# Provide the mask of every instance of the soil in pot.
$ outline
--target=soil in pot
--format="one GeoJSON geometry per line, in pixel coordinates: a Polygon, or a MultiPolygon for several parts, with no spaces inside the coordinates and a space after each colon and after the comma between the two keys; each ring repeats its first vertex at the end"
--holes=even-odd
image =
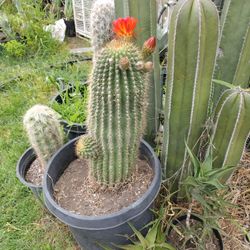
{"type": "Polygon", "coordinates": [[[111,188],[105,188],[96,183],[89,175],[89,161],[77,159],[73,161],[65,171],[56,184],[54,188],[54,196],[58,204],[63,208],[74,213],[82,215],[94,216],[110,214],[118,211],[125,207],[127,207],[141,197],[148,189],[152,181],[154,173],[148,164],[146,160],[138,159],[135,170],[128,182],[122,184],[111,188]]]}
{"type": "Polygon", "coordinates": [[[195,250],[199,249],[210,250],[220,250],[221,248],[220,244],[218,240],[218,239],[214,233],[208,235],[208,233],[202,240],[203,228],[203,223],[200,221],[191,218],[190,221],[190,231],[187,230],[186,219],[178,221],[178,222],[175,226],[175,228],[171,228],[171,230],[169,233],[168,238],[168,242],[174,247],[178,250],[195,250]]]}
{"type": "Polygon", "coordinates": [[[44,169],[37,158],[36,158],[32,163],[27,171],[25,175],[25,179],[26,181],[35,185],[40,186],[42,183],[44,173],[44,169]]]}

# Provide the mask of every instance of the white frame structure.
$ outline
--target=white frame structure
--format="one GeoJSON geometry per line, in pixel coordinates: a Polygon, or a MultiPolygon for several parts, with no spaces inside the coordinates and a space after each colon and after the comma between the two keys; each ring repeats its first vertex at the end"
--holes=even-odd
{"type": "Polygon", "coordinates": [[[82,36],[89,38],[90,38],[90,18],[93,2],[94,4],[95,0],[72,0],[73,2],[74,21],[75,23],[76,34],[82,36]]]}

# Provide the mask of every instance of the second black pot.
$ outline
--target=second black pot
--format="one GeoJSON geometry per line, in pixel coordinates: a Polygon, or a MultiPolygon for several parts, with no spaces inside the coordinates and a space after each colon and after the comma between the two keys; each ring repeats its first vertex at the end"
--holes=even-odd
{"type": "Polygon", "coordinates": [[[36,159],[36,155],[33,149],[32,148],[28,148],[23,154],[20,158],[17,164],[16,169],[16,175],[20,181],[32,191],[39,202],[41,202],[42,205],[44,205],[44,202],[42,189],[42,185],[35,185],[31,183],[26,181],[25,178],[27,172],[31,165],[34,161],[36,159]]]}
{"type": "MultiPolygon", "coordinates": [[[[213,228],[212,230],[214,235],[217,240],[219,245],[219,249],[217,250],[222,250],[224,249],[223,245],[223,241],[221,236],[218,230],[213,228]]],[[[186,221],[187,217],[186,213],[185,215],[183,215],[174,220],[173,220],[172,224],[174,225],[178,225],[180,223],[184,221],[186,221]]],[[[194,220],[201,223],[202,225],[203,223],[202,219],[201,219],[195,215],[193,214],[191,214],[190,219],[194,220]]],[[[173,227],[170,227],[168,231],[168,235],[170,234],[173,229],[173,227]]]]}
{"type": "Polygon", "coordinates": [[[146,158],[154,171],[154,177],[149,188],[143,196],[131,205],[115,213],[101,216],[84,216],[75,214],[60,207],[55,201],[53,195],[53,186],[67,168],[71,162],[77,158],[75,154],[75,144],[77,138],[69,142],[56,153],[50,161],[45,176],[43,189],[45,198],[45,203],[48,209],[60,220],[69,226],[71,231],[79,245],[84,249],[93,250],[99,250],[104,249],[99,245],[111,247],[111,249],[118,249],[113,245],[122,245],[130,243],[124,235],[131,235],[134,233],[128,223],[129,222],[135,226],[139,231],[153,219],[153,213],[150,209],[159,191],[161,183],[161,168],[160,163],[153,150],[145,141],[142,141],[140,147],[140,153],[143,158],[146,158]]]}

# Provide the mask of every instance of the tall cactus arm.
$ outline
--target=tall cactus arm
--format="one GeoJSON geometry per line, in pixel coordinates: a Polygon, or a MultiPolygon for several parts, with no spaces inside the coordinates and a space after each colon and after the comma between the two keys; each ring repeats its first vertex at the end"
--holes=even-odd
{"type": "Polygon", "coordinates": [[[143,63],[140,51],[130,42],[121,38],[112,41],[100,52],[93,69],[93,78],[90,87],[89,114],[87,123],[90,137],[82,137],[77,144],[76,150],[79,156],[90,158],[92,173],[97,181],[103,184],[112,184],[126,180],[132,172],[135,166],[140,140],[144,128],[147,104],[145,105],[148,89],[147,73],[145,71],[148,67],[150,63],[143,63]],[[90,148],[93,148],[92,153],[90,148]]]}
{"type": "Polygon", "coordinates": [[[238,84],[242,87],[244,88],[248,88],[249,87],[248,80],[250,77],[250,26],[248,26],[248,28],[246,36],[244,40],[244,42],[241,53],[236,70],[233,81],[234,84],[238,84]]]}
{"type": "MultiPolygon", "coordinates": [[[[232,90],[226,90],[221,97],[217,105],[215,112],[215,116],[214,120],[215,124],[212,136],[212,144],[214,148],[215,161],[213,167],[218,168],[225,166],[234,166],[236,167],[240,160],[244,149],[245,143],[250,131],[250,126],[248,122],[250,118],[250,93],[245,91],[241,88],[237,88],[232,90]]],[[[228,175],[223,176],[223,181],[227,180],[231,173],[226,174],[228,175]]]]}
{"type": "MultiPolygon", "coordinates": [[[[218,14],[215,6],[212,2],[205,0],[180,0],[175,7],[171,17],[168,45],[168,64],[167,66],[168,72],[165,111],[164,136],[162,155],[162,160],[166,177],[169,178],[176,174],[183,175],[185,171],[186,165],[187,150],[185,146],[185,139],[189,146],[195,153],[199,149],[196,145],[203,130],[207,116],[209,100],[211,93],[212,85],[211,81],[215,63],[219,29],[218,24],[218,14]]],[[[177,176],[173,189],[177,189],[178,178],[177,176]]]]}
{"type": "Polygon", "coordinates": [[[112,23],[115,18],[114,1],[115,0],[98,0],[94,2],[91,14],[90,22],[91,30],[91,40],[94,50],[95,55],[101,48],[105,46],[105,44],[111,41],[114,35],[112,29],[112,23]]]}
{"type": "MultiPolygon", "coordinates": [[[[220,42],[217,60],[217,66],[215,71],[214,78],[238,85],[243,84],[242,87],[247,83],[250,76],[250,60],[249,53],[250,49],[249,42],[250,9],[250,0],[241,0],[240,2],[237,0],[225,0],[221,18],[221,27],[220,42]]],[[[214,89],[214,103],[216,103],[222,93],[226,89],[223,87],[215,84],[214,89]]]]}

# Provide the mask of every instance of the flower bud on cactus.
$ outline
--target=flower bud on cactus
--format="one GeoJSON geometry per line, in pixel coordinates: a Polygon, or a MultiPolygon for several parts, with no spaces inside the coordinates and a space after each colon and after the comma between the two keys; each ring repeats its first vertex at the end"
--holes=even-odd
{"type": "Polygon", "coordinates": [[[62,129],[60,125],[59,119],[60,117],[58,113],[46,106],[42,105],[36,105],[29,109],[26,113],[23,119],[23,123],[25,128],[31,145],[36,153],[38,159],[44,168],[51,157],[64,143],[64,137],[62,129]]]}
{"type": "Polygon", "coordinates": [[[93,5],[91,15],[91,33],[92,45],[94,49],[95,54],[108,42],[112,40],[114,34],[112,28],[112,23],[115,18],[114,1],[112,0],[97,0],[93,5]]]}
{"type": "Polygon", "coordinates": [[[133,44],[122,39],[115,39],[108,44],[101,52],[94,65],[92,81],[90,85],[89,114],[87,124],[90,136],[95,138],[96,144],[94,146],[94,140],[86,137],[82,138],[77,145],[77,153],[86,157],[90,157],[91,173],[98,182],[106,184],[112,184],[126,180],[131,174],[136,164],[137,155],[140,141],[144,127],[146,115],[146,102],[148,86],[147,75],[143,70],[138,70],[137,65],[139,61],[142,61],[142,57],[139,51],[133,44]],[[93,153],[88,149],[86,145],[92,148],[93,153]]]}
{"type": "Polygon", "coordinates": [[[156,39],[155,37],[151,37],[146,41],[145,42],[142,49],[142,54],[144,59],[148,58],[154,51],[156,46],[156,39]]]}
{"type": "MultiPolygon", "coordinates": [[[[245,147],[245,143],[249,134],[250,130],[250,125],[248,122],[250,119],[250,93],[240,88],[226,90],[221,97],[217,105],[215,112],[215,116],[214,120],[215,124],[212,137],[212,145],[214,149],[214,153],[215,159],[213,165],[216,168],[220,168],[226,166],[234,166],[236,167],[240,160],[245,147]]],[[[226,181],[231,173],[228,173],[223,176],[222,181],[226,181]]]]}

